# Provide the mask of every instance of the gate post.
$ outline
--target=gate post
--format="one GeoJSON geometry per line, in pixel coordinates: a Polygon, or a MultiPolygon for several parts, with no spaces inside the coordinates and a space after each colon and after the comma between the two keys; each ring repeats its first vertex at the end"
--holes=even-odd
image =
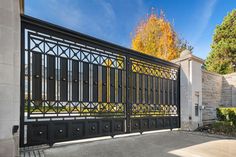
{"type": "Polygon", "coordinates": [[[202,107],[202,71],[201,67],[204,62],[202,59],[195,56],[188,50],[184,50],[181,54],[180,57],[171,61],[173,62],[180,65],[180,111],[181,129],[186,130],[193,130],[202,125],[202,115],[201,111],[202,107]]]}
{"type": "Polygon", "coordinates": [[[0,3],[0,156],[5,156],[9,157],[18,156],[18,147],[19,137],[18,132],[20,112],[20,9],[19,0],[1,0],[0,3]]]}

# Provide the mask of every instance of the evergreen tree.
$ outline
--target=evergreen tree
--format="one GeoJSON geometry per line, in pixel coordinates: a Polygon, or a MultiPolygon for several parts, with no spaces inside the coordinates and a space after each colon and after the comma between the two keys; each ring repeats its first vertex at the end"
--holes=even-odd
{"type": "Polygon", "coordinates": [[[225,17],[221,25],[218,25],[215,30],[213,37],[213,42],[211,46],[211,51],[208,56],[205,63],[206,67],[207,70],[221,74],[225,74],[234,72],[234,67],[236,63],[236,9],[235,9],[225,17]]]}

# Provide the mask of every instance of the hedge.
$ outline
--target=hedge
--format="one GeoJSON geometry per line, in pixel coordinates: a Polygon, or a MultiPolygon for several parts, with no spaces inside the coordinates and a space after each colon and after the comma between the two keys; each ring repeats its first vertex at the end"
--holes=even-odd
{"type": "Polygon", "coordinates": [[[217,119],[220,121],[228,121],[232,122],[236,127],[236,107],[227,107],[229,108],[223,107],[219,107],[221,108],[217,108],[217,119]]]}

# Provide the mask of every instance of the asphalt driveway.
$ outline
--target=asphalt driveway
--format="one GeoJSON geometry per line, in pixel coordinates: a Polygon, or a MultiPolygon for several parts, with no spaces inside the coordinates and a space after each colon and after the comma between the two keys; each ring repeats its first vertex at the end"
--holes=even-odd
{"type": "Polygon", "coordinates": [[[91,142],[60,146],[56,146],[52,148],[44,150],[45,157],[236,157],[236,139],[227,139],[214,137],[210,137],[201,135],[177,131],[169,131],[167,132],[161,132],[143,135],[111,139],[91,142]]]}

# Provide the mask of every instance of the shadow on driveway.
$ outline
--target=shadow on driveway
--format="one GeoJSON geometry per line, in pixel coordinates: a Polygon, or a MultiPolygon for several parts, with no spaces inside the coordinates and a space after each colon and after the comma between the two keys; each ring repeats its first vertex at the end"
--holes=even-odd
{"type": "Polygon", "coordinates": [[[236,156],[236,140],[232,139],[225,139],[214,137],[210,137],[202,135],[194,134],[178,131],[169,131],[167,132],[162,132],[137,136],[125,137],[87,143],[82,143],[70,145],[63,146],[59,146],[51,148],[44,150],[45,157],[232,157],[236,156]]]}

